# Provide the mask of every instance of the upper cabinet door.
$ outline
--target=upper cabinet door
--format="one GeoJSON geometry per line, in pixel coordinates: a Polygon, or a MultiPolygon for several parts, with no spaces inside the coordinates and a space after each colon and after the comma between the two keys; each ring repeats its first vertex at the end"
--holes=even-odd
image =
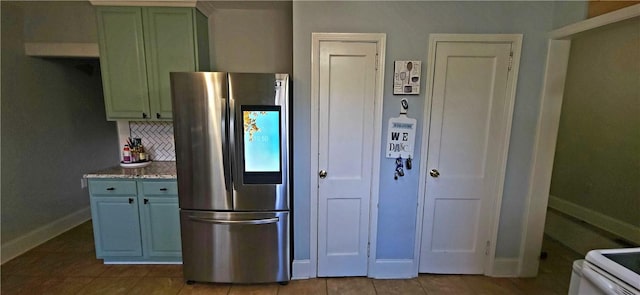
{"type": "Polygon", "coordinates": [[[149,116],[149,99],[146,70],[142,15],[142,9],[137,7],[98,7],[97,10],[100,56],[106,110],[108,119],[125,119],[137,118],[144,119],[149,116]]]}
{"type": "Polygon", "coordinates": [[[194,17],[195,9],[187,8],[147,7],[143,9],[144,30],[145,38],[145,47],[147,59],[147,71],[149,87],[149,101],[152,115],[154,119],[172,119],[170,78],[169,72],[191,72],[196,71],[196,56],[194,24],[194,17]]]}

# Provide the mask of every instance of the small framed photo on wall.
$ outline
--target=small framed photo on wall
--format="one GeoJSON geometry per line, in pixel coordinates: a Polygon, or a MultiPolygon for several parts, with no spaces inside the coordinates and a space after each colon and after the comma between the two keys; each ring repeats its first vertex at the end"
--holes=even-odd
{"type": "Polygon", "coordinates": [[[415,94],[415,95],[419,94],[420,90],[421,72],[421,61],[395,61],[394,66],[394,77],[393,94],[410,95],[415,94]]]}

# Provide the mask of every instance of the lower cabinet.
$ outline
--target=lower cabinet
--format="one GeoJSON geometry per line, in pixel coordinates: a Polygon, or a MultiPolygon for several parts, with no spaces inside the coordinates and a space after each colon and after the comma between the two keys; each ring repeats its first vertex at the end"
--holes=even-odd
{"type": "Polygon", "coordinates": [[[153,257],[181,257],[181,248],[180,225],[179,208],[175,181],[171,183],[165,182],[153,182],[145,181],[143,185],[142,201],[139,205],[143,244],[146,255],[153,257]],[[170,192],[172,187],[175,192],[170,192]]]}
{"type": "Polygon", "coordinates": [[[98,258],[104,259],[105,263],[129,262],[152,263],[168,263],[181,261],[181,246],[179,212],[176,180],[145,180],[89,179],[89,186],[96,253],[98,258]]]}
{"type": "Polygon", "coordinates": [[[91,199],[92,214],[96,252],[100,258],[112,256],[141,256],[142,252],[139,215],[136,196],[102,196],[91,199]]]}

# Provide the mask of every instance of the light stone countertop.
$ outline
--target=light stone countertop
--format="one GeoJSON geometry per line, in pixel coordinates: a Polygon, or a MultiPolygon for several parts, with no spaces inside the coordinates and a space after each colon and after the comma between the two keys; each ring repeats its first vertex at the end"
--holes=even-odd
{"type": "Polygon", "coordinates": [[[152,162],[149,166],[142,168],[123,168],[119,166],[116,166],[83,175],[84,178],[128,178],[151,179],[176,179],[177,175],[175,162],[171,161],[159,161],[157,162],[152,162]]]}

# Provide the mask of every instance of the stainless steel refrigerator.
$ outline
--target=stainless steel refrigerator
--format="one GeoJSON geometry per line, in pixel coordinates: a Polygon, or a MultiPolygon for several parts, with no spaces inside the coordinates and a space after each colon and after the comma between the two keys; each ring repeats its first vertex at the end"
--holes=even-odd
{"type": "Polygon", "coordinates": [[[180,212],[184,279],[189,283],[198,282],[220,282],[243,283],[278,282],[285,283],[290,280],[290,214],[289,161],[290,157],[289,122],[289,83],[287,74],[267,74],[204,72],[170,73],[172,92],[173,119],[180,212]]]}

